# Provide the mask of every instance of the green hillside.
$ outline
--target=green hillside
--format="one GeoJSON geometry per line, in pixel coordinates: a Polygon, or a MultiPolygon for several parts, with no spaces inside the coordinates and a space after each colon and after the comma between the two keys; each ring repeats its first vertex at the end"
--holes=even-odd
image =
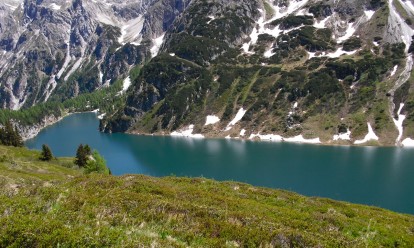
{"type": "Polygon", "coordinates": [[[307,197],[285,191],[260,188],[236,182],[219,182],[202,178],[179,178],[175,177],[157,178],[139,175],[130,175],[119,177],[94,174],[86,175],[73,164],[73,158],[59,158],[49,162],[38,161],[39,152],[20,148],[0,147],[0,247],[106,247],[110,246],[123,247],[319,247],[412,247],[414,243],[414,216],[399,214],[374,207],[363,206],[319,198],[307,197]]]}

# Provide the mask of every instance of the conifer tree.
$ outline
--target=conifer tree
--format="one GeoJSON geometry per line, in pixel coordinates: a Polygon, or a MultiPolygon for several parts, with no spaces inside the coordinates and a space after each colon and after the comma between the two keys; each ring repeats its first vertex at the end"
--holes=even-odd
{"type": "Polygon", "coordinates": [[[42,152],[40,158],[40,160],[45,161],[49,161],[53,159],[53,155],[51,150],[50,147],[44,144],[42,146],[42,152]]]}
{"type": "Polygon", "coordinates": [[[84,147],[84,151],[87,156],[91,156],[92,154],[92,150],[88,144],[87,143],[84,147]]]}
{"type": "Polygon", "coordinates": [[[92,152],[90,147],[87,145],[80,144],[78,148],[76,153],[75,164],[79,166],[80,167],[84,167],[86,166],[90,156],[91,156],[92,152]]]}

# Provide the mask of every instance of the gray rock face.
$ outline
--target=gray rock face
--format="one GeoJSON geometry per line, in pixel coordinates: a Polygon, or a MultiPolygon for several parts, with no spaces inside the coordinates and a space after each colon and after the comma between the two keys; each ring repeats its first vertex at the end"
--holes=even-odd
{"type": "Polygon", "coordinates": [[[398,144],[404,137],[414,137],[414,129],[402,127],[401,122],[408,127],[414,123],[414,82],[412,77],[414,42],[414,0],[408,0],[201,0],[57,0],[8,0],[0,2],[0,107],[17,109],[52,100],[58,101],[111,84],[119,79],[125,79],[136,64],[144,65],[127,92],[126,106],[107,114],[101,125],[101,130],[112,132],[120,131],[162,133],[170,132],[192,124],[202,133],[226,137],[247,131],[247,135],[270,133],[287,136],[300,135],[311,137],[321,134],[321,139],[332,141],[332,136],[348,130],[362,140],[367,124],[372,125],[384,144],[394,144],[395,140],[392,136],[399,132],[398,144]],[[247,110],[241,126],[228,129],[227,125],[239,110],[247,110]],[[203,127],[204,116],[217,115],[222,121],[213,127],[203,127]],[[322,125],[315,120],[327,118],[322,125]]]}
{"type": "Polygon", "coordinates": [[[54,1],[48,0],[41,1],[31,0],[9,0],[0,2],[0,108],[19,109],[52,99],[59,100],[74,96],[83,92],[89,92],[127,76],[129,69],[134,65],[139,64],[149,59],[158,52],[157,46],[154,47],[154,39],[162,36],[180,13],[186,8],[188,1],[166,1],[151,0],[133,1],[107,0],[103,1],[91,0],[54,1]],[[88,73],[84,76],[86,69],[88,73]]]}
{"type": "Polygon", "coordinates": [[[398,144],[405,137],[414,137],[413,128],[404,128],[414,122],[414,82],[410,77],[413,65],[414,2],[410,0],[280,0],[255,1],[207,0],[203,1],[192,1],[179,17],[174,20],[166,32],[161,50],[162,54],[142,68],[141,73],[130,89],[125,107],[107,115],[101,124],[101,130],[108,132],[158,133],[163,134],[185,129],[193,123],[196,131],[208,136],[235,137],[262,137],[258,134],[279,135],[289,137],[302,135],[312,138],[320,137],[323,142],[351,144],[359,139],[363,140],[367,125],[374,128],[381,144],[398,144]],[[240,126],[235,128],[226,124],[245,110],[240,126]],[[220,123],[205,126],[206,116],[217,116],[220,123]]]}

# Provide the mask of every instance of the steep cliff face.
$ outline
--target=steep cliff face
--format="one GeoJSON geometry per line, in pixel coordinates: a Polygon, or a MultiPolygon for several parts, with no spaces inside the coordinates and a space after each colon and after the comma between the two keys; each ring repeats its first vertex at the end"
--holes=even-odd
{"type": "Polygon", "coordinates": [[[0,107],[5,108],[18,109],[49,100],[60,100],[75,96],[84,92],[88,92],[113,83],[118,79],[126,78],[131,67],[146,61],[158,53],[159,42],[156,38],[161,37],[175,19],[186,7],[186,1],[158,1],[154,0],[142,1],[124,1],[110,0],[102,1],[86,0],[60,1],[8,0],[0,4],[0,107]]]}
{"type": "Polygon", "coordinates": [[[107,132],[126,131],[134,133],[152,133],[191,136],[191,132],[209,136],[271,140],[300,141],[313,143],[366,144],[394,145],[409,144],[414,136],[414,104],[413,83],[411,78],[412,66],[414,5],[412,1],[392,0],[339,1],[297,0],[269,1],[207,1],[193,1],[165,34],[160,54],[145,66],[129,91],[126,107],[108,115],[101,123],[101,128],[107,132]]]}

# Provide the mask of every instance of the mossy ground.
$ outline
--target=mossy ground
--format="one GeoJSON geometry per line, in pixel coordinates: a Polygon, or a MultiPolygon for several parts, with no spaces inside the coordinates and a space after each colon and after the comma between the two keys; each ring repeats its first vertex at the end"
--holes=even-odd
{"type": "Polygon", "coordinates": [[[48,163],[37,161],[38,152],[0,146],[0,155],[8,158],[0,160],[0,204],[0,247],[47,247],[51,246],[68,247],[105,247],[110,246],[129,247],[268,247],[411,247],[414,243],[414,217],[377,208],[358,205],[326,199],[306,197],[285,191],[260,188],[236,182],[219,182],[202,178],[179,178],[175,177],[157,178],[140,175],[131,175],[120,177],[100,175],[83,175],[81,170],[72,167],[72,158],[59,158],[48,163]]]}

